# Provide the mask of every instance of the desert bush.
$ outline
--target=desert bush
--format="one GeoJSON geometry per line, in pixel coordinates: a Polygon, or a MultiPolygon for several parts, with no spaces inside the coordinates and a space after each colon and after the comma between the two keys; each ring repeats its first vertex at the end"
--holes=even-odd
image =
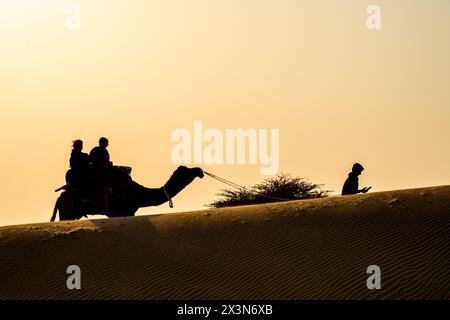
{"type": "Polygon", "coordinates": [[[316,184],[312,183],[305,178],[299,177],[293,177],[289,174],[281,174],[265,179],[264,181],[248,188],[236,189],[223,189],[217,195],[221,197],[221,198],[207,205],[209,207],[218,208],[232,206],[252,204],[257,204],[281,201],[307,199],[327,197],[330,191],[322,189],[323,184],[316,184]]]}

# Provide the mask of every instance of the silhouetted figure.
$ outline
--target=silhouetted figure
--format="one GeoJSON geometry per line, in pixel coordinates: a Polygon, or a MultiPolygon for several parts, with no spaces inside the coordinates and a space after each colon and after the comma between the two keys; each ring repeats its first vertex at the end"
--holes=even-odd
{"type": "Polygon", "coordinates": [[[110,205],[108,204],[109,198],[108,193],[111,189],[109,176],[113,173],[112,168],[113,170],[112,163],[110,160],[110,156],[107,148],[109,144],[109,140],[102,136],[99,140],[99,145],[91,150],[90,155],[90,159],[92,164],[93,172],[93,178],[94,188],[102,188],[103,208],[106,208],[110,205]]]}
{"type": "Polygon", "coordinates": [[[360,193],[365,193],[370,190],[371,187],[366,187],[362,189],[358,189],[359,187],[359,181],[358,177],[362,172],[364,169],[362,165],[358,163],[355,163],[352,168],[352,170],[348,175],[348,177],[345,182],[343,186],[342,193],[342,195],[348,195],[360,193]]]}
{"type": "Polygon", "coordinates": [[[109,153],[107,149],[109,142],[107,138],[103,137],[99,139],[99,146],[93,148],[90,153],[90,159],[94,169],[101,169],[103,168],[112,166],[112,162],[110,161],[110,157],[109,153]]]}
{"type": "Polygon", "coordinates": [[[83,148],[83,141],[81,140],[75,140],[73,143],[73,148],[71,154],[70,161],[70,165],[71,169],[76,170],[87,170],[89,166],[90,162],[90,158],[88,154],[82,152],[83,148]]]}
{"type": "Polygon", "coordinates": [[[70,158],[70,168],[66,174],[66,182],[69,187],[81,193],[87,184],[88,175],[89,175],[90,162],[90,158],[88,154],[82,152],[83,148],[83,140],[75,140],[73,143],[73,147],[70,158]]]}

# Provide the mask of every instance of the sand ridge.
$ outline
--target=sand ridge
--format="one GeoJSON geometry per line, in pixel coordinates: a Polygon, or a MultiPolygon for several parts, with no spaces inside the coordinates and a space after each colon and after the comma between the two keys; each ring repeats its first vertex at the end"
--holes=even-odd
{"type": "Polygon", "coordinates": [[[450,186],[438,187],[371,193],[347,197],[336,196],[327,198],[160,215],[123,218],[74,221],[0,227],[0,299],[450,299],[449,253],[450,235],[450,186]],[[382,274],[382,290],[370,290],[366,288],[367,267],[374,264],[380,266],[382,274]],[[66,286],[66,267],[73,264],[81,268],[81,290],[68,290],[66,286]]]}

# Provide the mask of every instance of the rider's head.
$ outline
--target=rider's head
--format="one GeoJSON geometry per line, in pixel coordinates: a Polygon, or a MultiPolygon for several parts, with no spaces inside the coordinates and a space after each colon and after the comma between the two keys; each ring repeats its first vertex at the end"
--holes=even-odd
{"type": "Polygon", "coordinates": [[[74,140],[73,143],[73,150],[76,151],[82,151],[83,147],[83,141],[78,139],[79,140],[74,140]]]}
{"type": "Polygon", "coordinates": [[[99,140],[99,146],[104,148],[108,147],[109,143],[109,140],[107,138],[103,137],[102,136],[99,140]]]}
{"type": "Polygon", "coordinates": [[[358,163],[355,163],[352,168],[352,172],[358,175],[360,175],[364,169],[362,165],[358,163]]]}

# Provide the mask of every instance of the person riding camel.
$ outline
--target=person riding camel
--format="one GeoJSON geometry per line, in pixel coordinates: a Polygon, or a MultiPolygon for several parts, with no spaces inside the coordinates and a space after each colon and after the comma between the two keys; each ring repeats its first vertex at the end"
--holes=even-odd
{"type": "Polygon", "coordinates": [[[109,140],[102,136],[99,140],[99,145],[93,148],[90,153],[90,159],[92,166],[93,170],[94,186],[103,190],[103,210],[106,212],[109,206],[109,195],[112,191],[110,186],[111,174],[116,168],[113,167],[113,164],[110,160],[110,156],[107,148],[109,144],[109,140]]]}
{"type": "Polygon", "coordinates": [[[73,147],[70,158],[69,162],[70,164],[70,168],[73,170],[85,170],[89,167],[90,161],[90,156],[86,153],[82,152],[83,148],[83,141],[81,140],[76,140],[74,141],[73,142],[73,147]]]}
{"type": "Polygon", "coordinates": [[[93,148],[90,153],[90,158],[92,165],[94,169],[99,169],[112,166],[112,162],[110,160],[110,156],[108,151],[107,148],[109,144],[109,140],[105,137],[101,137],[99,140],[99,145],[93,148]]]}
{"type": "Polygon", "coordinates": [[[73,141],[72,150],[69,162],[70,164],[70,170],[67,171],[66,176],[66,181],[67,185],[73,189],[81,192],[86,182],[90,164],[90,158],[88,154],[82,152],[83,148],[83,141],[78,139],[78,140],[73,141]]]}

